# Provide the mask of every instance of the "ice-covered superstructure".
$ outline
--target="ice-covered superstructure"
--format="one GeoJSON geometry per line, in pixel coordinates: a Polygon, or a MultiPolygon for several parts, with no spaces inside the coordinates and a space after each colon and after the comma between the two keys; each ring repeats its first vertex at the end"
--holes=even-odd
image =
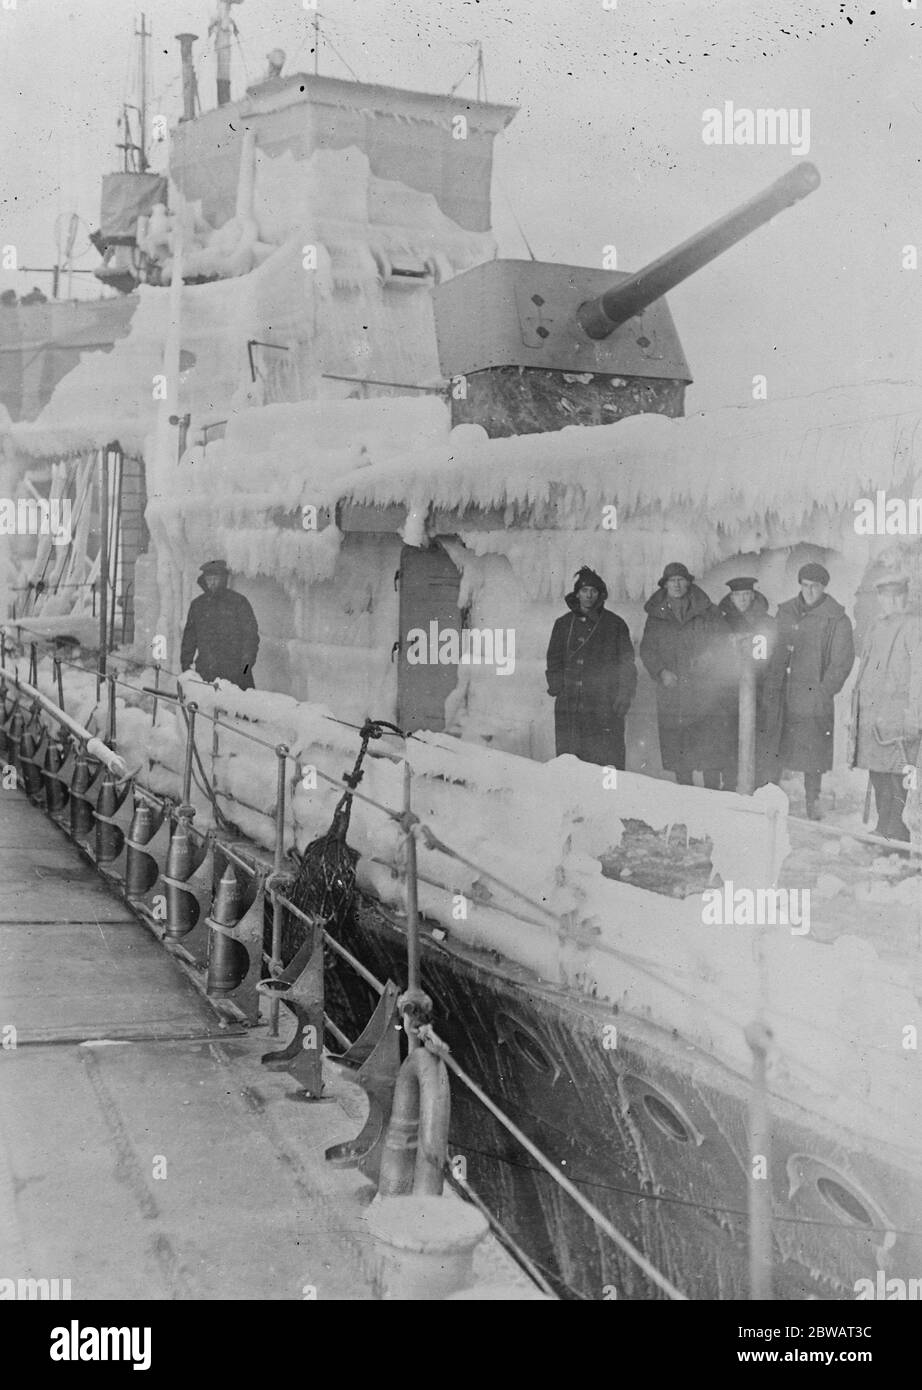
{"type": "MultiPolygon", "coordinates": [[[[682,560],[716,601],[730,576],[754,573],[772,606],[792,595],[804,560],[827,564],[833,594],[852,612],[874,556],[903,542],[855,535],[854,502],[881,489],[904,496],[917,486],[922,395],[914,385],[879,383],[682,419],[655,414],[491,440],[475,422],[452,426],[455,383],[442,378],[436,342],[432,291],[492,257],[489,189],[493,139],[513,115],[511,108],[299,75],[253,88],[243,101],[183,123],[173,133],[171,163],[184,262],[204,283],[142,288],[129,333],[104,360],[87,356],[61,384],[38,420],[13,430],[21,458],[58,460],[116,442],[143,461],[151,547],[135,569],[136,656],[144,657],[157,637],[176,666],[181,629],[202,560],[221,556],[257,613],[261,635],[256,684],[360,718],[373,703],[382,716],[541,760],[553,755],[553,727],[543,672],[548,634],[577,567],[589,563],[605,577],[613,603],[640,640],[646,599],[668,560],[682,560]],[[502,677],[487,666],[461,665],[428,686],[419,702],[406,658],[407,632],[424,607],[426,590],[445,594],[455,625],[515,634],[515,667],[502,677]],[[223,269],[206,260],[213,253],[231,258],[223,269]]],[[[627,726],[631,768],[660,772],[652,689],[644,674],[627,726]]]]}
{"type": "MultiPolygon", "coordinates": [[[[447,702],[445,727],[462,737],[537,758],[553,756],[551,708],[543,682],[546,640],[574,571],[585,562],[605,576],[613,603],[640,640],[645,601],[667,561],[682,558],[715,601],[735,573],[755,574],[772,606],[795,593],[797,568],[807,559],[820,559],[831,571],[831,590],[851,611],[870,559],[894,546],[894,538],[857,536],[853,500],[882,489],[905,494],[922,471],[919,440],[922,400],[918,388],[884,385],[673,420],[649,414],[608,426],[491,440],[476,426],[451,427],[447,405],[436,397],[276,404],[236,414],[222,439],[190,450],[183,464],[158,481],[149,513],[156,537],[160,590],[176,597],[160,604],[159,632],[178,633],[198,559],[220,535],[224,555],[261,617],[266,639],[257,676],[269,687],[361,717],[373,702],[385,717],[398,714],[398,669],[390,648],[400,635],[400,597],[394,579],[408,547],[443,546],[458,572],[458,605],[472,626],[515,630],[516,670],[503,679],[486,666],[461,666],[447,702]],[[170,577],[185,572],[184,588],[170,577]]],[[[637,769],[658,770],[651,695],[644,678],[629,724],[628,741],[637,769]]]]}

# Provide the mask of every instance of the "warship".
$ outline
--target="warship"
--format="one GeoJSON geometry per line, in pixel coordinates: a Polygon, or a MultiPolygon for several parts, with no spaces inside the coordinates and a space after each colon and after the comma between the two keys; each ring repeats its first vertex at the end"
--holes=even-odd
{"type": "MultiPolygon", "coordinates": [[[[819,186],[816,168],[805,163],[635,274],[492,255],[489,202],[492,139],[515,115],[508,107],[277,70],[240,100],[199,114],[190,73],[192,35],[182,35],[188,106],[170,141],[170,211],[149,173],[112,282],[139,298],[129,329],[105,363],[81,362],[34,421],[13,429],[8,454],[52,461],[52,489],[98,491],[97,525],[107,530],[92,596],[66,600],[75,558],[40,545],[27,610],[17,612],[4,640],[33,648],[29,680],[4,665],[2,743],[31,796],[57,818],[218,1001],[255,1025],[273,992],[295,1013],[296,1037],[269,1062],[290,1069],[308,1098],[320,1095],[320,1074],[303,1041],[313,1028],[370,1095],[364,1131],[329,1157],[380,1178],[400,1054],[401,995],[474,1085],[451,1085],[450,1170],[560,1298],[744,1298],[766,1278],[776,1299],[845,1298],[880,1270],[909,1279],[919,1267],[918,1207],[918,1085],[892,1019],[913,1019],[914,976],[853,935],[801,938],[792,925],[704,927],[701,893],[716,884],[777,891],[788,847],[787,800],[776,788],[745,795],[674,786],[660,777],[647,732],[639,767],[619,775],[614,799],[601,789],[600,769],[547,755],[520,680],[532,680],[538,657],[509,685],[453,664],[413,665],[407,635],[418,625],[485,623],[497,585],[533,572],[562,583],[601,496],[616,501],[628,550],[632,490],[612,453],[680,450],[698,426],[682,419],[690,371],[663,295],[819,186]],[[219,548],[262,618],[260,691],[240,692],[172,672],[168,656],[199,562],[219,548]],[[71,724],[101,739],[89,748],[57,738],[64,637],[92,652],[95,675],[65,671],[71,724]],[[145,526],[115,533],[112,470],[145,493],[145,526]],[[162,369],[180,388],[152,406],[147,381],[162,369]],[[404,761],[412,771],[412,802],[401,801],[404,761]],[[131,776],[120,778],[106,751],[116,748],[131,776]],[[337,648],[336,623],[362,635],[337,648]],[[607,1221],[645,1262],[609,1238],[607,1221]]],[[[665,522],[670,484],[649,478],[635,540],[665,522]]],[[[709,567],[762,547],[731,538],[709,567]]]]}

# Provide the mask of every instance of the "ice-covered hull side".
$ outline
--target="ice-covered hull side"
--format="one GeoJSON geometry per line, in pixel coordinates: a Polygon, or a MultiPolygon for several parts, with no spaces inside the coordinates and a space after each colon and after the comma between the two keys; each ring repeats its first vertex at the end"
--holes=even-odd
{"type": "MultiPolygon", "coordinates": [[[[613,1038],[611,1011],[544,985],[510,962],[429,941],[423,943],[423,984],[433,999],[435,1025],[460,1064],[522,1130],[661,1271],[693,1300],[747,1298],[747,1179],[750,1166],[746,1083],[697,1049],[636,1018],[618,1014],[613,1038]]],[[[864,1152],[846,1131],[812,1124],[806,1112],[772,1097],[773,1147],[769,1170],[773,1193],[774,1295],[781,1300],[855,1299],[858,1280],[875,1281],[878,1269],[907,1280],[922,1266],[922,1238],[909,1235],[922,1193],[922,1180],[894,1156],[864,1152]]],[[[453,1080],[451,1150],[466,1161],[468,1181],[564,1296],[579,1299],[650,1299],[664,1296],[610,1242],[461,1084],[453,1080]]],[[[365,898],[341,939],[379,977],[405,984],[405,935],[387,913],[365,898]]],[[[334,958],[327,1009],[346,1034],[356,1037],[370,1014],[371,995],[349,968],[334,958]]]]}

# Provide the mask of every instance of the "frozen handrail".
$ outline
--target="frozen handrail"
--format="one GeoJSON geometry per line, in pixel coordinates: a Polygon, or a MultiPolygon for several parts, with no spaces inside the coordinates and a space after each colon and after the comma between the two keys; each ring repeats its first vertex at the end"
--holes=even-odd
{"type": "Polygon", "coordinates": [[[21,678],[15,672],[6,674],[22,692],[34,700],[59,723],[65,726],[86,748],[88,754],[104,764],[110,772],[120,780],[126,779],[130,775],[125,761],[104,744],[100,739],[69,716],[58,706],[35,687],[21,678]]]}

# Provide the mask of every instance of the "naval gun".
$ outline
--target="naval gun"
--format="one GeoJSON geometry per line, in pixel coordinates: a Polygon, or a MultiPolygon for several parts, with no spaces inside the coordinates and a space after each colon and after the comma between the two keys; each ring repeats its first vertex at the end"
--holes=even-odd
{"type": "Polygon", "coordinates": [[[455,277],[433,291],[440,369],[452,382],[452,423],[479,422],[491,437],[555,430],[573,424],[598,425],[639,413],[684,414],[684,391],[692,379],[664,294],[819,186],[820,174],[813,164],[803,161],[764,190],[633,274],[536,261],[493,260],[455,277]]]}

